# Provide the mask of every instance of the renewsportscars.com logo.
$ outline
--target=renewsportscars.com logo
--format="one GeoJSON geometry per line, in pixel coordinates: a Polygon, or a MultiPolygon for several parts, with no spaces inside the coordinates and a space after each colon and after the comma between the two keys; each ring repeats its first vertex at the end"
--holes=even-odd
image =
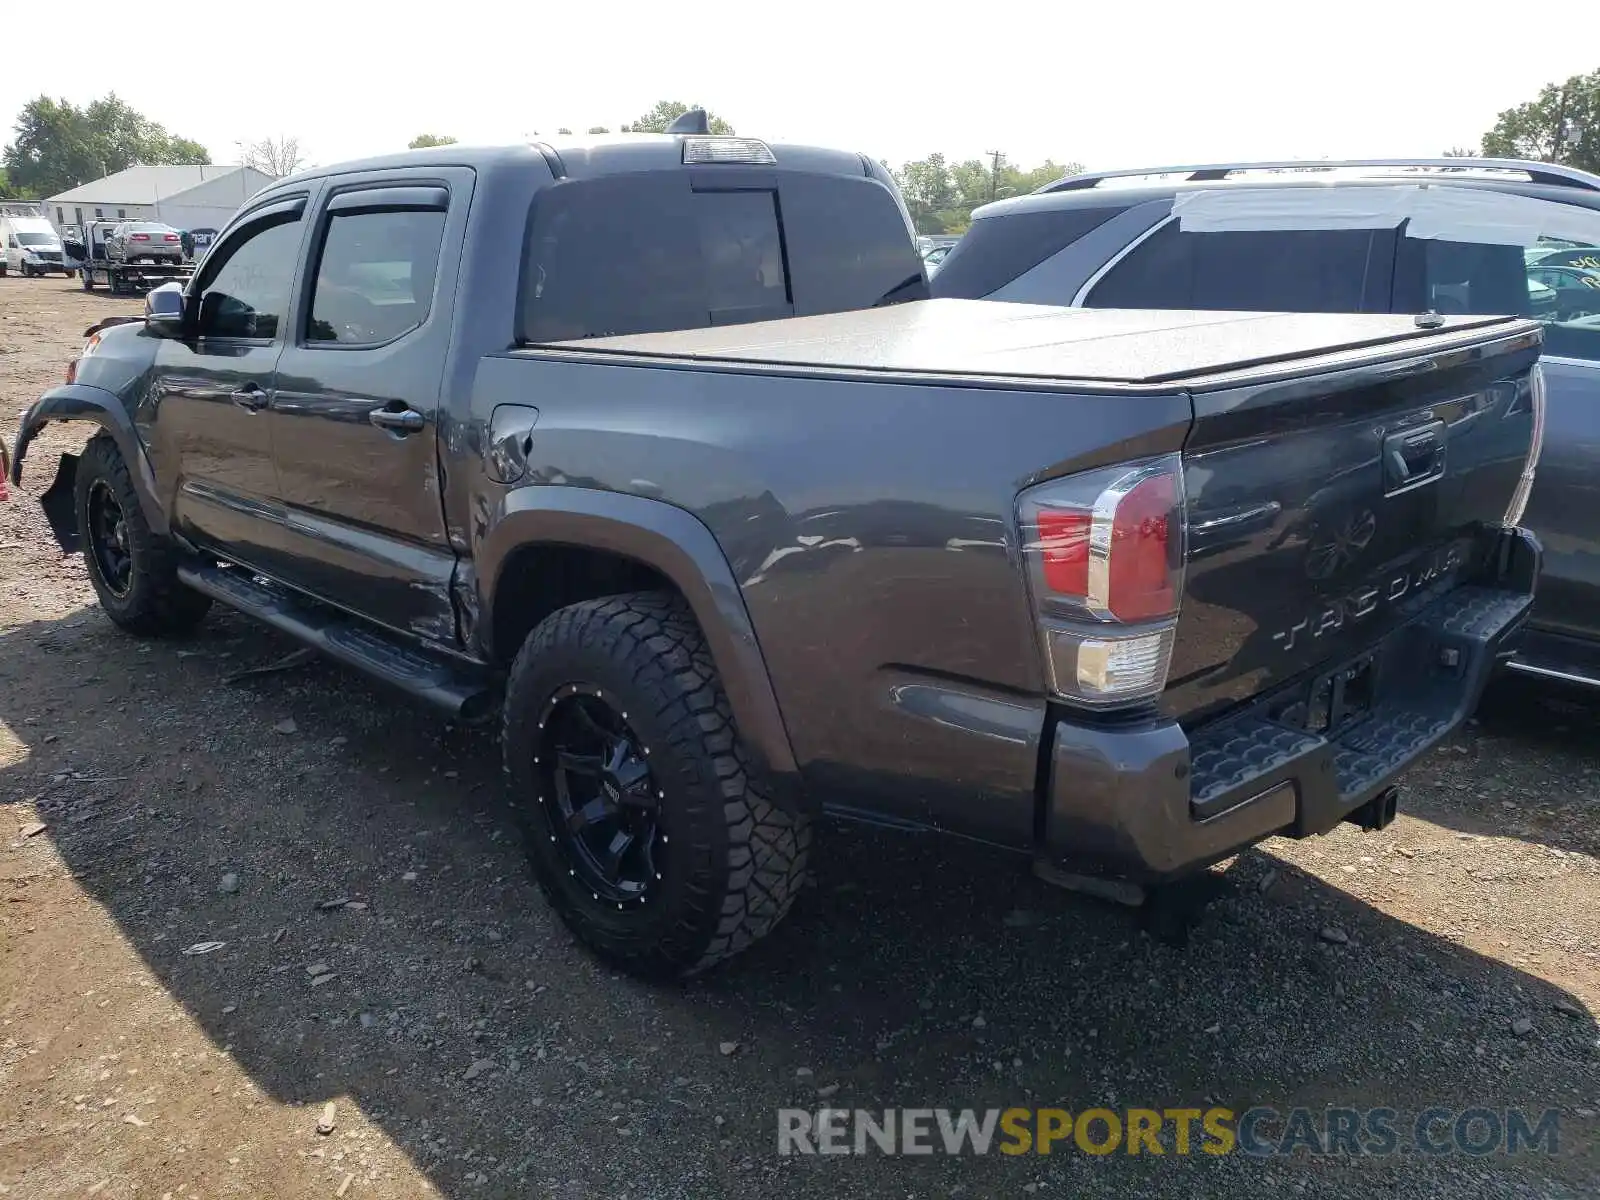
{"type": "Polygon", "coordinates": [[[1407,1119],[1391,1108],[1277,1109],[1260,1105],[1237,1113],[1224,1107],[1089,1109],[1074,1113],[1064,1108],[950,1109],[945,1108],[778,1110],[778,1151],[780,1155],[957,1155],[1081,1153],[1091,1155],[1244,1155],[1252,1157],[1317,1156],[1468,1155],[1559,1153],[1560,1112],[1551,1108],[1535,1114],[1519,1109],[1430,1107],[1407,1119]]]}

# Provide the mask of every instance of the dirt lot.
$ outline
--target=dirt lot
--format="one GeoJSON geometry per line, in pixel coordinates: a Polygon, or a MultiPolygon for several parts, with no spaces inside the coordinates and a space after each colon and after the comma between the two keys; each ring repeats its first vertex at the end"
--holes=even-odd
{"type": "MultiPolygon", "coordinates": [[[[115,631],[96,609],[79,563],[55,550],[32,498],[82,435],[56,425],[31,453],[25,487],[0,513],[0,1194],[31,1197],[661,1197],[1596,1196],[1600,1183],[1600,704],[1518,687],[1496,689],[1475,725],[1412,772],[1402,819],[1386,833],[1272,843],[1217,870],[1220,892],[1183,950],[1151,940],[1127,914],[1051,890],[988,851],[842,826],[824,832],[815,885],[771,942],[714,976],[682,988],[650,988],[607,972],[574,946],[527,878],[499,790],[496,747],[325,663],[234,679],[293,650],[285,641],[220,611],[189,642],[141,644],[115,631]],[[1086,1154],[1065,1143],[1049,1156],[779,1157],[776,1110],[785,1107],[1208,1107],[1394,1107],[1402,1135],[1426,1107],[1561,1110],[1558,1153],[1279,1157],[1086,1154]],[[334,1130],[316,1131],[331,1102],[334,1130]]],[[[0,433],[11,440],[17,411],[51,383],[95,315],[133,308],[62,281],[0,279],[0,433]]]]}

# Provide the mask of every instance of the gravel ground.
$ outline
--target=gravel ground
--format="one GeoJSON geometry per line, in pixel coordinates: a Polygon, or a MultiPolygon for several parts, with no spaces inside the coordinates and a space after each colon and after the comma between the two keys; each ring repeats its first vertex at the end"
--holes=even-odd
{"type": "MultiPolygon", "coordinates": [[[[78,561],[59,556],[32,499],[82,432],[56,425],[33,450],[24,489],[0,514],[0,1194],[31,1197],[564,1197],[863,1196],[1571,1197],[1600,1195],[1600,757],[1600,702],[1505,685],[1494,690],[1475,724],[1411,772],[1401,818],[1388,832],[1269,843],[1216,869],[1214,898],[1182,950],[1151,940],[1126,913],[1049,889],[989,850],[839,825],[823,831],[815,882],[784,927],[754,953],[685,988],[652,988],[612,974],[576,948],[527,877],[499,788],[496,746],[322,661],[235,679],[294,650],[285,640],[220,611],[189,641],[141,645],[100,616],[78,561]],[[1063,1142],[1048,1156],[778,1156],[780,1107],[1196,1107],[1393,1107],[1401,1130],[1426,1107],[1561,1110],[1556,1155],[1088,1155],[1063,1142]]],[[[13,437],[16,411],[52,382],[95,315],[133,308],[62,281],[0,279],[0,433],[13,437]]]]}

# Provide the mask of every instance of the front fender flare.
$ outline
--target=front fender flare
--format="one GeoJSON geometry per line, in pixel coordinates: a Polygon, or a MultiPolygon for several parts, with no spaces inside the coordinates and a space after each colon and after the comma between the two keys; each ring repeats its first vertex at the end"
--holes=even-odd
{"type": "Polygon", "coordinates": [[[128,466],[141,509],[151,530],[163,537],[168,533],[167,517],[159,502],[154,472],[127,409],[116,395],[101,388],[76,383],[62,385],[48,390],[21,415],[9,470],[10,483],[20,485],[24,460],[29,446],[39,429],[50,421],[86,421],[98,425],[112,437],[128,466]]]}
{"type": "Polygon", "coordinates": [[[509,493],[476,554],[476,575],[484,583],[479,629],[493,630],[493,605],[502,571],[515,550],[534,544],[569,545],[600,549],[641,562],[671,581],[689,604],[705,636],[743,740],[783,803],[798,796],[798,769],[782,715],[748,610],[730,565],[711,531],[694,514],[661,501],[626,494],[567,486],[534,485],[509,493]]]}

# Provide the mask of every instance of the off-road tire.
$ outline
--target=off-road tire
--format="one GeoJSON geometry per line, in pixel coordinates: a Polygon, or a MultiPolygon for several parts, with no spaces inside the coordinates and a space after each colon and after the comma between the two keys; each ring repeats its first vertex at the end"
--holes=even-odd
{"type": "Polygon", "coordinates": [[[546,898],[580,940],[599,956],[633,974],[656,979],[694,976],[748,947],[771,931],[786,915],[803,886],[812,836],[812,817],[783,810],[764,795],[742,745],[702,632],[683,600],[666,592],[639,592],[582,602],[556,611],[530,633],[511,667],[503,714],[503,760],[532,867],[546,898]],[[648,751],[652,777],[662,793],[657,819],[670,844],[662,847],[661,881],[642,904],[625,908],[593,897],[571,870],[538,797],[544,777],[534,762],[540,741],[539,718],[551,698],[577,681],[592,682],[612,697],[648,751]]]}
{"type": "Polygon", "coordinates": [[[126,463],[111,436],[103,433],[90,438],[76,468],[74,506],[86,569],[102,607],[114,624],[131,633],[145,637],[177,635],[192,630],[212,607],[210,598],[183,585],[176,576],[180,556],[175,546],[149,529],[126,463]],[[89,497],[97,481],[105,483],[121,509],[133,568],[127,592],[120,596],[104,578],[90,538],[89,497]]]}

